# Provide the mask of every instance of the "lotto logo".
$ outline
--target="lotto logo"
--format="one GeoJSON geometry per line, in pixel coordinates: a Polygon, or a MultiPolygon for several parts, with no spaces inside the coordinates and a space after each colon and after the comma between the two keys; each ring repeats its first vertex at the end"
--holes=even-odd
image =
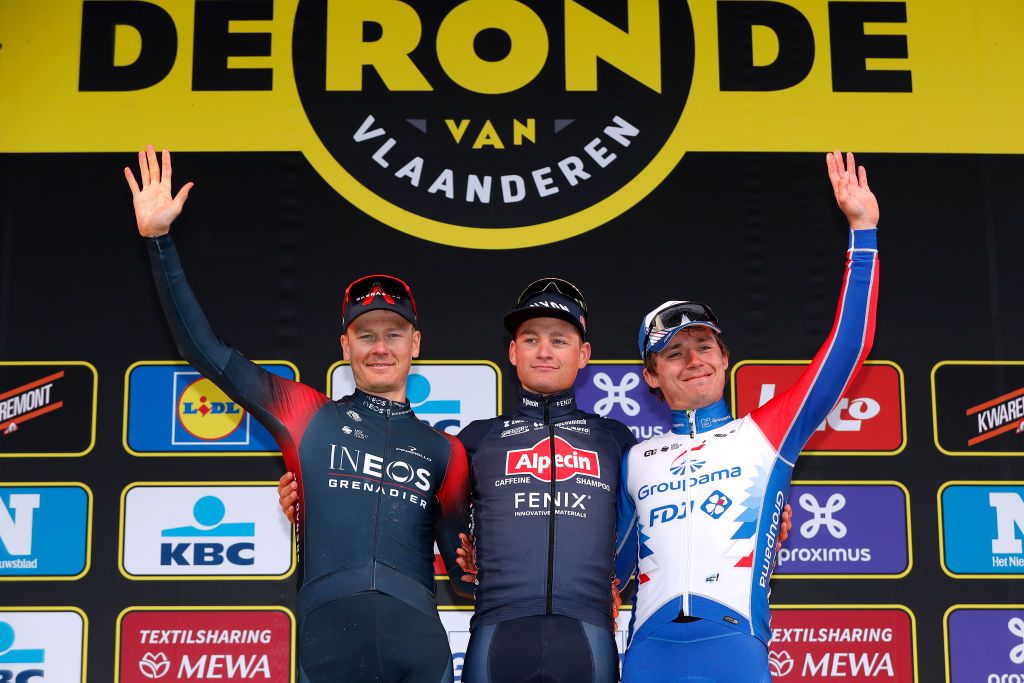
{"type": "MultiPolygon", "coordinates": [[[[876,455],[896,455],[905,447],[905,424],[903,372],[896,364],[885,361],[868,361],[832,411],[810,437],[803,452],[812,455],[853,454],[876,455]]],[[[791,388],[809,365],[809,361],[743,361],[735,366],[732,373],[733,405],[735,415],[742,417],[791,388]]]]}
{"type": "Polygon", "coordinates": [[[732,501],[724,494],[716,489],[701,506],[701,510],[714,519],[720,518],[728,508],[732,505],[732,501]]]}

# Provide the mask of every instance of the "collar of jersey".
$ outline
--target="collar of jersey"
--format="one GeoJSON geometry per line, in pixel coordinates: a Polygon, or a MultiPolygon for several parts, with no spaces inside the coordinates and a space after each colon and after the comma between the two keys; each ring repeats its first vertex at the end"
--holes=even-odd
{"type": "Polygon", "coordinates": [[[574,413],[577,409],[574,387],[563,392],[546,396],[530,392],[521,388],[519,393],[518,412],[534,419],[543,419],[546,402],[548,406],[548,416],[550,420],[574,413]]]}
{"type": "Polygon", "coordinates": [[[396,417],[412,413],[409,401],[401,402],[394,401],[377,396],[369,394],[357,388],[351,396],[351,400],[354,405],[376,414],[385,415],[392,417],[396,417]]]}
{"type": "Polygon", "coordinates": [[[687,434],[691,433],[689,416],[692,411],[697,434],[712,430],[733,419],[729,409],[723,398],[706,407],[700,408],[695,411],[677,410],[672,411],[672,432],[676,434],[687,434]]]}

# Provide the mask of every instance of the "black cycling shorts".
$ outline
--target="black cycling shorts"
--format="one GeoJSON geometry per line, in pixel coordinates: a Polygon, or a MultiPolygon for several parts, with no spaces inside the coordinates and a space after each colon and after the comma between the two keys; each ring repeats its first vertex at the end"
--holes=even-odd
{"type": "Polygon", "coordinates": [[[428,615],[391,596],[377,592],[367,592],[331,601],[309,612],[304,618],[300,629],[299,666],[299,683],[451,683],[453,679],[452,659],[446,632],[437,615],[428,615]]]}
{"type": "Polygon", "coordinates": [[[541,615],[510,620],[473,629],[467,650],[462,679],[463,683],[613,683],[619,680],[619,657],[613,633],[609,630],[572,618],[559,615],[541,615]]]}

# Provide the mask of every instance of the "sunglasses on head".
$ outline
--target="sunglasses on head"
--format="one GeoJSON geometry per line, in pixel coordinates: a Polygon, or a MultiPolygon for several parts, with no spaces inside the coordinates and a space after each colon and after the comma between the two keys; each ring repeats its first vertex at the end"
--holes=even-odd
{"type": "Polygon", "coordinates": [[[362,277],[349,284],[344,293],[342,314],[344,319],[349,305],[369,305],[375,296],[382,296],[386,302],[393,304],[399,300],[408,300],[412,307],[413,315],[418,315],[416,304],[409,287],[403,280],[389,275],[376,274],[362,277]]]}
{"type": "Polygon", "coordinates": [[[582,294],[576,286],[566,280],[559,278],[550,277],[537,280],[526,287],[516,300],[516,308],[521,306],[529,299],[539,294],[554,292],[573,300],[580,307],[584,314],[588,314],[588,307],[582,294]]]}
{"type": "Polygon", "coordinates": [[[644,342],[644,349],[649,349],[651,333],[658,331],[669,330],[689,323],[702,322],[710,323],[717,326],[719,322],[717,317],[709,306],[698,302],[679,302],[657,313],[648,325],[644,342]]]}

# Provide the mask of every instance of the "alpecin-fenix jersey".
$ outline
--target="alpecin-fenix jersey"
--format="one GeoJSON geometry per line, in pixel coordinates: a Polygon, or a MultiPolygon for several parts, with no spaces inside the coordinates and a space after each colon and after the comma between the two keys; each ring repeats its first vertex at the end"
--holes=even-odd
{"type": "Polygon", "coordinates": [[[635,572],[638,585],[630,627],[630,642],[635,642],[682,615],[712,620],[769,643],[770,637],[768,597],[781,516],[796,459],[809,437],[841,398],[869,352],[873,338],[878,279],[876,229],[851,230],[846,270],[835,322],[825,342],[794,386],[741,419],[733,419],[723,400],[699,410],[673,412],[672,431],[635,445],[623,459],[618,507],[616,574],[624,585],[635,572]]]}
{"type": "Polygon", "coordinates": [[[468,462],[460,441],[417,420],[407,402],[395,402],[357,390],[353,395],[334,401],[315,389],[264,371],[216,336],[189,287],[170,235],[146,239],[157,291],[179,352],[190,364],[268,428],[280,447],[288,470],[294,473],[299,486],[299,526],[303,579],[298,598],[300,617],[325,603],[364,591],[380,591],[435,617],[433,550],[435,538],[455,590],[471,596],[474,587],[461,581],[462,572],[455,563],[459,532],[468,531],[468,462]]]}

